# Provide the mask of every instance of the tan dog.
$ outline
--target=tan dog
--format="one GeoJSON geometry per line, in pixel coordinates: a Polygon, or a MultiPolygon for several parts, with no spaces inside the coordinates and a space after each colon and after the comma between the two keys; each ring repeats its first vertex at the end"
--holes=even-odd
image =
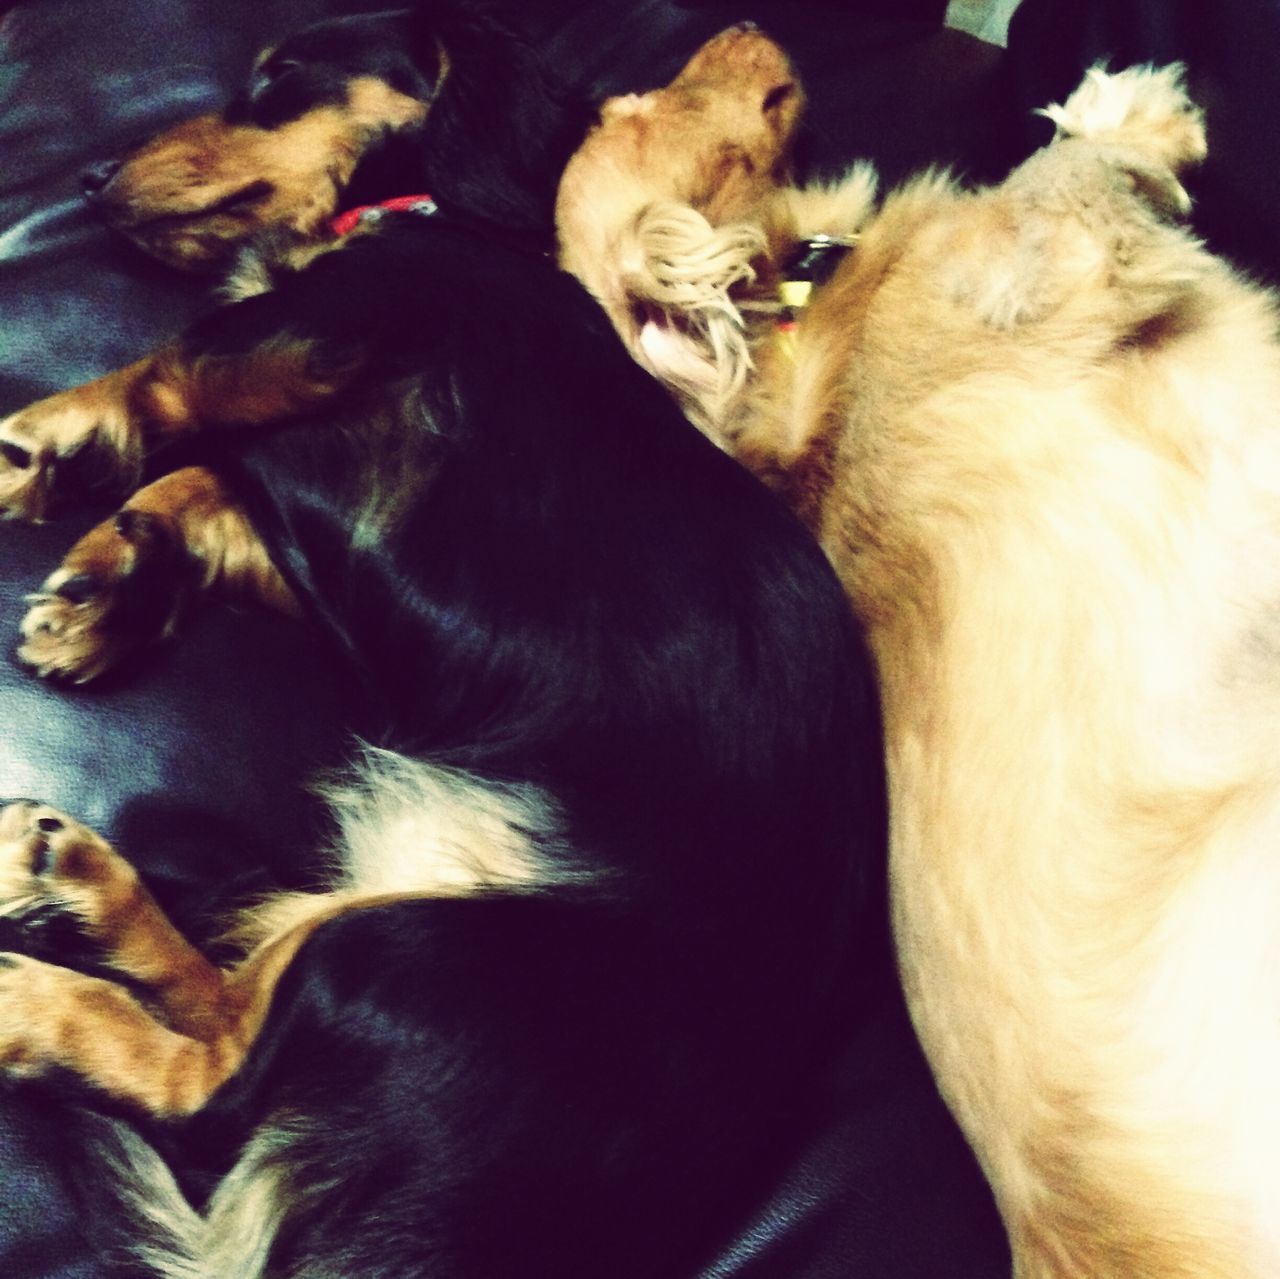
{"type": "Polygon", "coordinates": [[[1280,352],[1276,304],[1169,221],[1188,207],[1176,173],[1205,154],[1203,124],[1175,69],[1093,73],[1064,106],[1048,109],[1059,136],[997,188],[969,193],[941,175],[924,176],[875,207],[873,176],[863,168],[830,190],[789,188],[782,174],[802,95],[784,55],[756,30],[738,27],[705,47],[668,89],[612,102],[563,178],[559,214],[563,261],[599,298],[638,359],[676,390],[696,423],[790,498],[834,560],[868,630],[881,676],[891,786],[893,911],[902,972],[916,1025],[943,1090],[993,1182],[1022,1279],[1241,1279],[1280,1275],[1280,557],[1280,352]],[[796,246],[819,233],[857,241],[784,342],[776,333],[777,285],[796,246]]]}

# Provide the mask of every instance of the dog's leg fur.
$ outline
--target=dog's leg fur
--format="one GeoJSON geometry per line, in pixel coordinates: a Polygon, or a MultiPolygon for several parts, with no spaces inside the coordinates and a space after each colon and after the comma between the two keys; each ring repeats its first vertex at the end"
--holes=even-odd
{"type": "MultiPolygon", "coordinates": [[[[316,893],[309,901],[311,912],[258,949],[237,968],[228,972],[194,963],[195,952],[175,946],[162,955],[150,946],[150,957],[164,963],[147,967],[152,987],[143,994],[158,996],[162,1015],[157,1016],[123,985],[22,955],[0,954],[0,999],[7,1011],[0,1037],[0,1066],[11,1075],[35,1077],[56,1069],[68,1071],[90,1087],[143,1112],[162,1118],[189,1115],[200,1109],[240,1065],[261,1028],[279,980],[305,942],[322,925],[352,910],[394,903],[398,897],[347,898],[316,893]],[[172,1025],[166,1016],[171,1008],[180,1014],[172,1025]]],[[[137,901],[115,957],[120,967],[141,966],[140,941],[150,943],[173,931],[150,899],[137,901]]]]}
{"type": "Polygon", "coordinates": [[[73,546],[59,568],[47,579],[23,621],[19,658],[40,675],[83,682],[96,677],[141,645],[170,634],[191,598],[202,593],[260,604],[291,615],[298,610],[292,593],[274,566],[255,530],[216,474],[204,467],[186,467],[167,475],[138,491],[117,514],[92,529],[73,546]]]}
{"type": "Polygon", "coordinates": [[[267,288],[254,289],[199,319],[182,336],[129,365],[86,384],[42,399],[0,421],[0,515],[37,521],[45,518],[62,493],[62,470],[73,470],[76,477],[126,491],[138,482],[144,459],[153,451],[196,432],[259,427],[324,407],[365,369],[379,316],[333,306],[326,259],[345,258],[348,246],[367,237],[359,232],[296,254],[293,268],[279,262],[267,288]]]}
{"type": "Polygon", "coordinates": [[[11,1075],[42,1074],[52,1067],[65,1067],[110,1095],[160,1115],[192,1111],[233,1068],[236,1060],[224,1023],[233,1016],[222,975],[172,927],[127,862],[99,837],[52,808],[21,800],[0,810],[0,883],[6,913],[20,917],[30,910],[52,907],[71,915],[102,949],[111,967],[143,989],[156,1010],[155,1016],[125,986],[12,953],[0,957],[0,996],[6,1011],[0,1042],[0,1062],[11,1075]]]}
{"type": "Polygon", "coordinates": [[[538,839],[553,837],[555,809],[531,790],[491,785],[465,774],[385,752],[370,752],[350,785],[331,793],[343,834],[342,858],[328,891],[275,897],[247,912],[235,938],[250,949],[239,965],[223,971],[206,960],[169,922],[128,862],[103,839],[61,812],[26,800],[0,808],[0,910],[16,917],[48,907],[70,914],[102,949],[106,965],[140,991],[18,954],[0,955],[0,1065],[11,1074],[36,1075],[63,1068],[117,1100],[159,1117],[185,1115],[197,1111],[239,1066],[264,1023],[278,980],[319,927],[350,912],[415,900],[460,897],[496,889],[528,891],[553,879],[534,847],[538,839]]]}
{"type": "Polygon", "coordinates": [[[156,1115],[182,1115],[197,1110],[238,1065],[261,1024],[279,975],[317,926],[349,907],[347,900],[313,895],[311,913],[260,947],[238,968],[227,973],[210,964],[170,923],[127,862],[101,838],[62,813],[24,800],[0,809],[0,846],[6,912],[15,915],[50,906],[71,915],[102,949],[108,966],[141,989],[139,996],[115,983],[21,955],[6,954],[0,967],[0,999],[6,1011],[0,1042],[0,1062],[10,1074],[35,1075],[63,1068],[112,1097],[156,1115]]]}
{"type": "Polygon", "coordinates": [[[73,917],[117,973],[146,988],[168,1026],[178,1034],[203,1038],[203,1006],[215,1004],[220,978],[216,970],[167,920],[135,872],[102,838],[54,809],[29,801],[17,801],[0,810],[0,911],[15,918],[50,907],[73,917]]]}
{"type": "Polygon", "coordinates": [[[44,519],[57,493],[59,468],[87,452],[101,482],[124,489],[134,484],[149,450],[200,429],[259,426],[281,420],[328,401],[357,370],[357,362],[333,364],[319,359],[314,343],[282,334],[240,352],[213,354],[185,342],[174,342],[143,359],[85,385],[45,398],[0,422],[0,513],[29,520],[44,519]]]}

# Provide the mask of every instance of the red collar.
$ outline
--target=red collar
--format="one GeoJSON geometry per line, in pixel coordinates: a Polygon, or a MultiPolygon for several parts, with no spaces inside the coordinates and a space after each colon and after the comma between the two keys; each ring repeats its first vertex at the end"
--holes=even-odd
{"type": "Polygon", "coordinates": [[[429,195],[408,195],[389,199],[375,204],[363,205],[345,211],[330,220],[329,229],[334,236],[345,236],[366,219],[378,220],[388,212],[414,212],[424,215],[434,214],[438,207],[429,195]]]}

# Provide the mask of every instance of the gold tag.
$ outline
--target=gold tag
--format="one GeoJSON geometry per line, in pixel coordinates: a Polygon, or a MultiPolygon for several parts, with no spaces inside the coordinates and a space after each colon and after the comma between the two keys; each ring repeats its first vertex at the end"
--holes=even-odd
{"type": "Polygon", "coordinates": [[[812,291],[812,282],[800,280],[785,280],[779,284],[779,298],[784,306],[795,309],[803,308],[808,304],[812,291]]]}

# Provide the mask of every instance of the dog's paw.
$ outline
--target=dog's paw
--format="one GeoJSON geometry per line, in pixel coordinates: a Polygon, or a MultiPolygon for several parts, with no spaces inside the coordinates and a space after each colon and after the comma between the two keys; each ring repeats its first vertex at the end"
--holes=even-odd
{"type": "Polygon", "coordinates": [[[18,920],[46,915],[50,910],[71,915],[92,934],[100,931],[113,913],[132,898],[137,876],[130,865],[97,834],[56,809],[33,801],[19,800],[0,808],[0,913],[18,920]]]}
{"type": "Polygon", "coordinates": [[[143,645],[171,633],[190,590],[190,569],[163,520],[142,511],[127,508],[93,529],[72,548],[63,563],[29,599],[30,607],[22,622],[18,659],[41,677],[83,683],[97,677],[143,645]]]}
{"type": "Polygon", "coordinates": [[[109,478],[132,467],[135,460],[123,457],[120,442],[129,439],[128,412],[118,401],[113,379],[107,378],[46,398],[0,421],[0,516],[35,521],[45,519],[57,495],[109,478]]]}
{"type": "Polygon", "coordinates": [[[37,425],[28,414],[19,413],[0,421],[0,516],[38,521],[44,518],[50,504],[56,466],[56,455],[40,440],[37,425]]]}
{"type": "Polygon", "coordinates": [[[1064,104],[1047,106],[1042,113],[1053,121],[1061,135],[1094,138],[1107,134],[1123,134],[1131,143],[1147,145],[1174,169],[1202,160],[1207,152],[1203,114],[1187,94],[1182,65],[1176,63],[1164,67],[1138,66],[1114,73],[1095,66],[1064,104]]]}
{"type": "Polygon", "coordinates": [[[1157,203],[1184,214],[1191,203],[1174,175],[1204,159],[1207,151],[1203,113],[1186,92],[1183,66],[1173,63],[1167,67],[1136,66],[1114,74],[1097,66],[1089,71],[1080,87],[1061,105],[1051,105],[1041,112],[1055,124],[1058,135],[1115,143],[1134,155],[1143,154],[1147,162],[1126,166],[1157,203]]]}

